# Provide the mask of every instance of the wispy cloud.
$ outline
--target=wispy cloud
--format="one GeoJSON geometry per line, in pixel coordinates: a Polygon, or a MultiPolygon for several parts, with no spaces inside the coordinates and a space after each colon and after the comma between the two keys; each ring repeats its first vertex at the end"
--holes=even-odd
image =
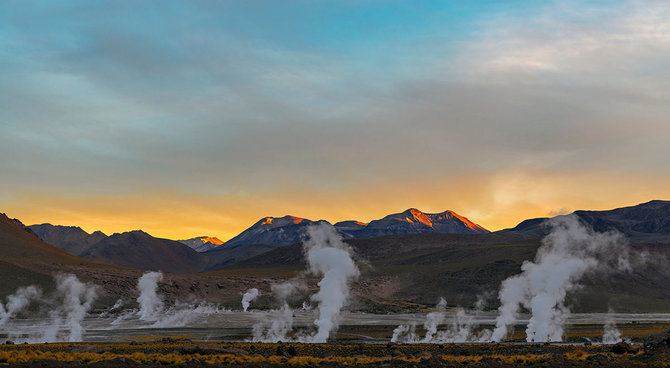
{"type": "MultiPolygon", "coordinates": [[[[441,2],[341,2],[326,4],[297,1],[278,7],[274,2],[186,2],[44,3],[4,2],[0,7],[0,149],[2,184],[11,195],[2,197],[4,209],[32,219],[43,209],[32,198],[44,192],[44,201],[66,207],[68,202],[106,203],[106,198],[147,204],[155,214],[162,197],[194,198],[203,213],[238,211],[248,223],[263,215],[287,213],[332,219],[351,217],[368,220],[389,211],[424,205],[426,210],[451,209],[480,217],[483,225],[493,228],[513,225],[522,215],[543,215],[555,208],[581,208],[621,200],[663,196],[658,187],[670,183],[670,177],[658,170],[670,163],[665,147],[670,136],[667,66],[670,60],[669,7],[665,2],[621,2],[594,5],[577,2],[553,2],[517,7],[513,2],[448,4],[441,2]],[[625,178],[620,186],[606,184],[618,177],[625,178]]],[[[71,205],[98,220],[104,215],[94,205],[71,205]]],[[[135,206],[110,208],[108,221],[135,206]]],[[[185,216],[184,227],[192,226],[198,216],[185,216]]],[[[162,203],[182,212],[183,204],[167,201],[162,203]]],[[[244,226],[221,220],[226,230],[244,226]]]]}

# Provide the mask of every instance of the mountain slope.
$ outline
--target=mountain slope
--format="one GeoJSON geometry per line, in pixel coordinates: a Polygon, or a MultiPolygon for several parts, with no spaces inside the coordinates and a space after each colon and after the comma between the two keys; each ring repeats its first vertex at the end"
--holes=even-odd
{"type": "MultiPolygon", "coordinates": [[[[358,230],[342,230],[355,238],[364,238],[388,235],[405,234],[434,233],[467,234],[489,233],[487,230],[464,217],[459,215],[452,211],[447,211],[435,214],[430,214],[424,213],[417,209],[412,208],[403,212],[389,215],[381,219],[372,221],[368,224],[358,230]]],[[[346,222],[349,228],[351,226],[350,222],[346,222]]]]}
{"type": "Polygon", "coordinates": [[[64,263],[78,263],[80,259],[41,240],[32,230],[25,226],[18,219],[10,219],[4,214],[0,213],[0,259],[17,260],[49,260],[53,262],[64,263]]]}
{"type": "MultiPolygon", "coordinates": [[[[337,222],[334,226],[343,238],[363,238],[399,234],[438,233],[469,234],[480,234],[489,233],[486,229],[451,211],[434,214],[427,214],[413,208],[400,213],[392,214],[380,219],[365,223],[353,220],[337,222]]],[[[322,222],[329,223],[323,220],[315,221],[293,216],[286,216],[282,217],[265,217],[237,236],[225,243],[227,247],[234,247],[242,245],[259,244],[282,246],[301,242],[305,236],[307,227],[312,224],[322,222]]]]}
{"type": "Polygon", "coordinates": [[[297,243],[302,241],[306,233],[306,230],[309,225],[326,221],[313,221],[293,216],[286,216],[282,217],[266,217],[258,221],[253,225],[235,237],[225,243],[227,247],[235,247],[240,245],[257,244],[261,244],[279,246],[297,243]]]}
{"type": "Polygon", "coordinates": [[[208,262],[208,258],[179,242],[166,239],[155,238],[139,229],[121,234],[117,233],[105,238],[83,253],[81,257],[97,262],[147,270],[157,270],[180,273],[191,273],[200,271],[205,268],[208,262]]]}
{"type": "Polygon", "coordinates": [[[51,270],[78,265],[88,262],[65,252],[43,241],[30,229],[26,227],[17,219],[10,219],[4,214],[0,213],[0,281],[0,297],[12,293],[16,287],[34,284],[45,288],[54,287],[51,275],[51,270]]]}
{"type": "Polygon", "coordinates": [[[183,244],[188,246],[198,252],[206,252],[216,248],[224,244],[224,242],[215,237],[201,236],[200,237],[190,238],[192,239],[179,240],[179,242],[183,244]]]}
{"type": "Polygon", "coordinates": [[[228,265],[234,264],[263,253],[267,252],[276,248],[277,246],[261,244],[247,244],[234,247],[218,247],[203,253],[202,254],[208,258],[208,264],[206,268],[208,270],[214,270],[222,268],[228,265]]]}
{"type": "MultiPolygon", "coordinates": [[[[647,242],[651,241],[670,242],[670,201],[655,200],[637,205],[610,210],[596,211],[587,211],[581,210],[573,212],[584,223],[589,225],[599,232],[614,230],[619,231],[632,241],[637,242],[647,242]]],[[[498,231],[499,234],[511,234],[532,237],[543,237],[549,232],[545,224],[546,218],[524,220],[514,228],[498,231]]]]}
{"type": "MultiPolygon", "coordinates": [[[[393,235],[373,238],[345,240],[352,248],[361,271],[361,278],[352,286],[358,304],[354,307],[376,312],[383,312],[406,309],[409,302],[432,306],[439,297],[445,297],[450,305],[472,307],[479,295],[487,295],[489,308],[497,308],[497,292],[503,280],[520,272],[524,261],[534,259],[541,239],[495,234],[428,234],[393,235]]],[[[670,271],[665,265],[666,259],[670,259],[670,243],[664,244],[631,244],[633,252],[649,252],[654,255],[653,260],[629,273],[609,274],[591,274],[583,280],[584,288],[570,295],[569,302],[579,312],[607,312],[609,306],[620,312],[670,312],[670,288],[666,288],[670,271]]],[[[289,279],[306,269],[301,243],[274,249],[210,274],[224,276],[255,275],[273,278],[280,274],[289,279]]]]}
{"type": "Polygon", "coordinates": [[[29,226],[41,239],[48,243],[73,255],[79,255],[96,243],[106,237],[104,233],[97,231],[89,234],[79,227],[73,226],[68,226],[54,225],[47,223],[29,226]]]}

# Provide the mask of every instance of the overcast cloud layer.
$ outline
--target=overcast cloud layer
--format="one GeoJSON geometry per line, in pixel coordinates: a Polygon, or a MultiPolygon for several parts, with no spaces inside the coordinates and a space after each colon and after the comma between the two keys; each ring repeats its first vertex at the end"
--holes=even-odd
{"type": "Polygon", "coordinates": [[[201,235],[232,236],[263,216],[291,214],[316,219],[366,221],[411,207],[434,212],[451,209],[492,230],[514,225],[523,219],[583,208],[610,208],[655,199],[668,199],[670,122],[670,5],[663,1],[593,3],[586,5],[571,1],[527,3],[443,2],[355,1],[105,2],[59,2],[3,1],[0,8],[0,210],[29,223],[52,222],[112,232],[140,227],[158,236],[177,237],[201,235]]]}

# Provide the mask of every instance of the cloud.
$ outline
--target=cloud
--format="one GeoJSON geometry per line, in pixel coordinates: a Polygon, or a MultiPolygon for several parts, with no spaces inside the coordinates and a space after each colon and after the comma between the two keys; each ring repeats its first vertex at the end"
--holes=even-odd
{"type": "MultiPolygon", "coordinates": [[[[273,9],[262,3],[178,3],[120,3],[107,6],[88,4],[5,5],[0,20],[5,26],[0,41],[0,150],[3,185],[13,194],[2,202],[30,218],[44,209],[29,199],[41,193],[50,204],[100,216],[100,212],[81,202],[107,203],[109,199],[139,202],[112,209],[112,217],[142,206],[153,209],[140,216],[146,224],[162,205],[191,214],[202,211],[231,233],[246,227],[213,214],[242,212],[249,222],[266,215],[290,213],[314,218],[343,219],[350,215],[367,220],[412,206],[477,214],[487,227],[509,226],[533,210],[538,217],[556,208],[583,208],[609,199],[626,202],[661,195],[670,178],[657,169],[669,165],[665,147],[670,137],[667,66],[670,58],[667,4],[625,2],[605,8],[573,2],[547,3],[540,8],[472,11],[391,6],[381,13],[374,3],[344,3],[336,10],[309,3],[294,3],[287,9],[273,9]],[[362,201],[378,201],[383,205],[366,205],[362,201]],[[173,195],[182,199],[164,202],[173,195]]],[[[84,220],[72,214],[58,218],[84,220]]]]}

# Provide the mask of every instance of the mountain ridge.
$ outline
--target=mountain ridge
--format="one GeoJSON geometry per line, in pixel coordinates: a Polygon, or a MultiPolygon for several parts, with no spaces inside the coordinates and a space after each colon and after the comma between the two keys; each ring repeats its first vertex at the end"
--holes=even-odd
{"type": "MultiPolygon", "coordinates": [[[[620,232],[631,241],[636,242],[670,241],[670,201],[660,200],[653,200],[635,205],[606,210],[577,210],[571,213],[579,218],[581,222],[588,225],[598,232],[615,231],[620,232]]],[[[552,219],[563,215],[550,218],[537,218],[524,220],[515,227],[501,230],[494,233],[517,235],[540,238],[548,234],[549,230],[546,223],[552,219]]]]}

